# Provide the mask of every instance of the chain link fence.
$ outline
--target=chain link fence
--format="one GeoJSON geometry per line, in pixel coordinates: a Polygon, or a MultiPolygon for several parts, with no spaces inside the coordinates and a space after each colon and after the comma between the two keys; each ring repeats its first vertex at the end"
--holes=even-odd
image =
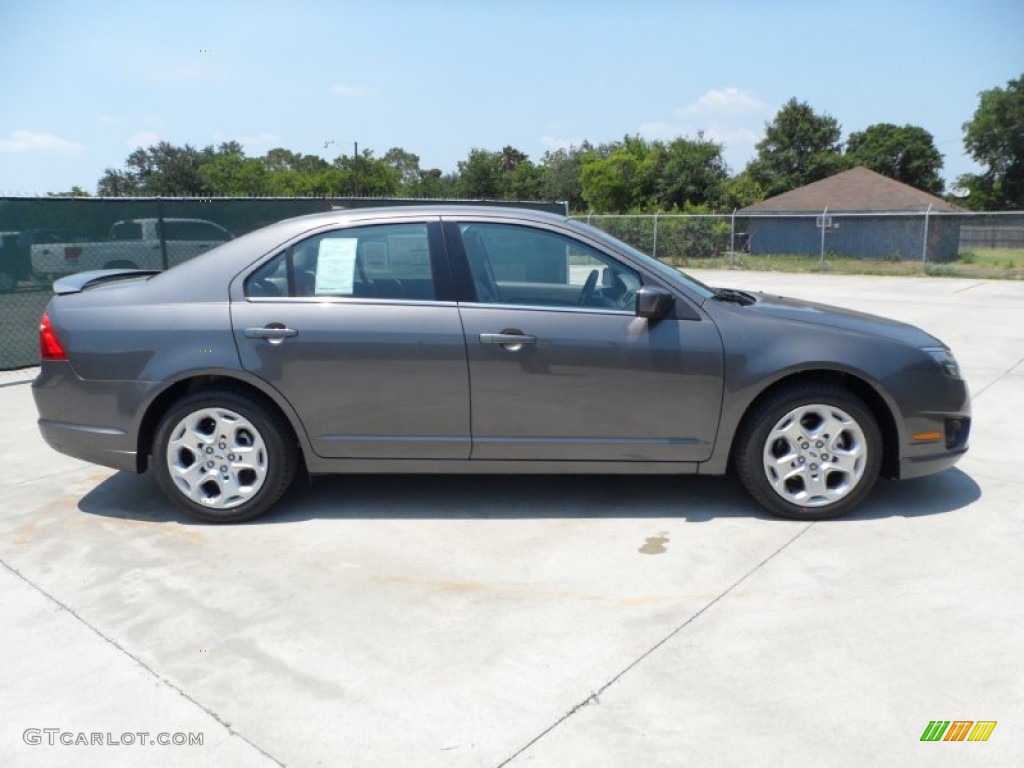
{"type": "MultiPolygon", "coordinates": [[[[338,208],[351,208],[424,204],[433,201],[406,199],[244,198],[188,199],[176,198],[0,198],[0,370],[10,370],[38,364],[38,321],[52,294],[52,280],[76,272],[108,268],[166,269],[233,238],[286,218],[338,208]]],[[[564,214],[565,204],[525,202],[513,205],[564,214]]],[[[477,206],[481,201],[440,201],[477,206]]],[[[487,205],[511,205],[488,201],[487,205]]]]}
{"type": "Polygon", "coordinates": [[[674,266],[715,266],[715,258],[753,268],[770,268],[787,260],[796,265],[814,259],[823,270],[844,259],[878,262],[914,262],[925,272],[1015,278],[1024,277],[1024,212],[976,213],[897,212],[833,213],[826,209],[818,213],[789,214],[673,215],[580,215],[572,218],[585,221],[674,266]]]}
{"type": "MultiPolygon", "coordinates": [[[[38,360],[37,322],[52,294],[52,280],[62,275],[90,269],[115,268],[165,269],[237,236],[285,218],[343,207],[414,204],[428,201],[404,200],[295,198],[167,199],[0,198],[0,371],[35,365],[38,360]]],[[[586,221],[673,266],[737,266],[768,269],[835,268],[845,260],[859,260],[857,271],[891,272],[896,266],[932,274],[1024,278],[1024,213],[833,213],[826,210],[819,213],[742,215],[581,215],[573,218],[586,221]]],[[[564,214],[564,204],[514,203],[518,205],[564,214]]]]}

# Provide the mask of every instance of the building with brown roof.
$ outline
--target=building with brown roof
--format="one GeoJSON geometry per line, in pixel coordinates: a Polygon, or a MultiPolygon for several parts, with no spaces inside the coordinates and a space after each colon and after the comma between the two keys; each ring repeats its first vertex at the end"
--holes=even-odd
{"type": "Polygon", "coordinates": [[[927,227],[928,261],[947,261],[955,258],[959,247],[959,217],[940,215],[960,212],[959,208],[936,196],[862,167],[857,167],[738,210],[737,217],[745,217],[750,252],[754,254],[820,254],[822,250],[822,228],[825,232],[824,249],[826,253],[863,258],[921,259],[925,249],[925,232],[927,227]]]}

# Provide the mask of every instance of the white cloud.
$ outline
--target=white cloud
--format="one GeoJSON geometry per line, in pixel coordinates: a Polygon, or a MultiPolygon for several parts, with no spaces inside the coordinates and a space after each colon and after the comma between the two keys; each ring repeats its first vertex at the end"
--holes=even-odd
{"type": "Polygon", "coordinates": [[[280,146],[282,139],[279,135],[268,132],[263,132],[253,135],[239,137],[238,142],[248,149],[276,145],[280,146]]]}
{"type": "Polygon", "coordinates": [[[568,149],[581,146],[585,140],[580,138],[562,138],[550,136],[543,136],[540,140],[543,145],[551,150],[568,149]]]}
{"type": "Polygon", "coordinates": [[[335,84],[330,87],[330,92],[339,96],[353,98],[364,98],[375,94],[372,89],[360,86],[355,86],[340,84],[335,84]]]}
{"type": "Polygon", "coordinates": [[[129,137],[126,143],[128,147],[134,149],[140,147],[147,147],[159,143],[161,138],[158,134],[148,131],[143,131],[136,133],[129,137]]]}
{"type": "Polygon", "coordinates": [[[727,87],[720,90],[710,90],[682,109],[677,110],[677,114],[684,117],[697,116],[718,116],[743,114],[763,112],[766,108],[765,104],[758,99],[749,91],[739,89],[735,87],[727,87]]]}
{"type": "Polygon", "coordinates": [[[13,130],[9,139],[0,139],[0,152],[18,153],[31,152],[49,152],[74,153],[84,148],[81,144],[47,133],[39,133],[22,130],[13,130]]]}

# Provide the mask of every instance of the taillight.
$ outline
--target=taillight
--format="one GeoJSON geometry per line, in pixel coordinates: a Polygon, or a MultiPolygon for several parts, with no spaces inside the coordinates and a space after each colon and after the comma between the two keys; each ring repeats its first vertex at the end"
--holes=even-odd
{"type": "Polygon", "coordinates": [[[39,329],[40,351],[40,356],[42,360],[67,360],[67,356],[56,335],[54,332],[47,314],[44,312],[41,319],[39,329]]]}
{"type": "Polygon", "coordinates": [[[64,250],[65,259],[69,261],[77,260],[81,254],[83,248],[79,247],[65,247],[64,250]]]}

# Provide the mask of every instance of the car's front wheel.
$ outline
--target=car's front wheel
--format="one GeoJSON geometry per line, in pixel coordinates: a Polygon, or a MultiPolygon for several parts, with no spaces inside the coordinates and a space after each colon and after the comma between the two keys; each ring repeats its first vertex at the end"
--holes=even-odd
{"type": "Polygon", "coordinates": [[[876,419],[864,402],[845,389],[828,384],[800,384],[779,391],[754,408],[737,437],[735,463],[739,476],[750,494],[773,514],[793,519],[816,520],[838,517],[852,510],[870,491],[876,482],[881,465],[882,439],[876,419]]]}
{"type": "Polygon", "coordinates": [[[256,399],[233,390],[211,390],[187,395],[173,405],[163,417],[155,439],[153,463],[161,489],[178,506],[193,516],[208,522],[239,522],[262,515],[280,498],[293,480],[297,463],[297,452],[288,427],[280,415],[256,399]]]}

